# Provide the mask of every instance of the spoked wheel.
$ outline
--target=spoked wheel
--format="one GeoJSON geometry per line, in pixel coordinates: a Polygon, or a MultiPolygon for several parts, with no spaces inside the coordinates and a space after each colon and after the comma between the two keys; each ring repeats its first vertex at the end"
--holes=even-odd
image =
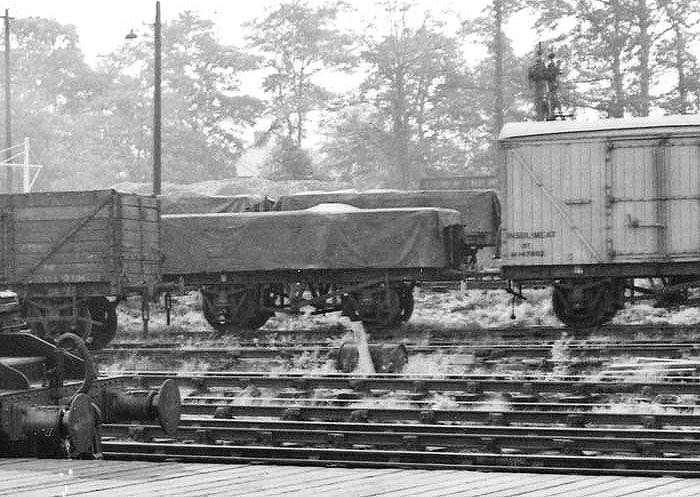
{"type": "MultiPolygon", "coordinates": [[[[400,295],[396,288],[386,287],[374,288],[350,295],[343,302],[343,312],[353,320],[361,320],[366,327],[371,328],[381,328],[393,326],[399,322],[402,315],[402,307],[400,295]]],[[[408,305],[408,300],[405,300],[405,304],[408,305]]]]}
{"type": "Polygon", "coordinates": [[[669,291],[668,288],[675,285],[680,285],[684,283],[689,283],[695,281],[697,277],[670,276],[661,278],[662,289],[662,293],[658,294],[655,305],[658,307],[663,307],[670,308],[677,307],[686,303],[690,296],[689,288],[683,288],[673,291],[669,291]]]}
{"type": "Polygon", "coordinates": [[[53,341],[63,333],[72,332],[86,342],[91,333],[93,323],[87,301],[78,301],[74,312],[72,299],[32,298],[23,302],[23,317],[34,333],[42,339],[53,341]]]}
{"type": "Polygon", "coordinates": [[[588,328],[598,326],[607,322],[623,307],[625,286],[623,282],[612,280],[594,280],[592,281],[562,281],[555,284],[552,297],[553,310],[557,317],[566,325],[576,328],[588,328]]]}
{"type": "Polygon", "coordinates": [[[87,305],[92,321],[92,330],[86,344],[90,350],[100,350],[110,343],[116,335],[117,329],[117,322],[116,303],[112,303],[106,297],[94,297],[87,300],[87,305]]]}
{"type": "Polygon", "coordinates": [[[218,290],[206,288],[201,290],[203,315],[209,324],[220,333],[226,333],[246,329],[256,329],[262,327],[272,314],[263,310],[260,305],[260,289],[256,287],[236,286],[234,287],[226,287],[218,290]]]}

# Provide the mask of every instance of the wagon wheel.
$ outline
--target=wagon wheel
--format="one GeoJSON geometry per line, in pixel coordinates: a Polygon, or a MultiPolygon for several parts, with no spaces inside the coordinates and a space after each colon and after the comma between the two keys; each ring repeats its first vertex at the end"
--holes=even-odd
{"type": "Polygon", "coordinates": [[[670,292],[664,290],[668,287],[679,284],[686,283],[693,281],[697,278],[693,277],[671,276],[662,278],[661,279],[664,291],[657,296],[655,306],[660,307],[673,308],[685,304],[691,295],[688,289],[681,289],[670,292]]]}
{"type": "Polygon", "coordinates": [[[598,326],[610,320],[622,306],[625,286],[619,282],[611,281],[596,281],[594,282],[578,282],[570,284],[562,283],[555,284],[552,299],[553,311],[560,320],[568,326],[576,328],[588,328],[598,326]]]}
{"type": "Polygon", "coordinates": [[[245,329],[255,329],[265,324],[271,314],[260,309],[259,298],[259,290],[254,287],[236,287],[225,290],[225,295],[205,289],[201,290],[202,298],[202,308],[203,314],[208,323],[217,331],[221,333],[227,333],[245,329]]]}
{"type": "Polygon", "coordinates": [[[249,319],[246,325],[246,329],[257,329],[263,326],[269,319],[273,314],[269,312],[265,311],[258,311],[255,315],[250,318],[249,319]]]}
{"type": "Polygon", "coordinates": [[[397,290],[393,288],[382,288],[361,295],[359,300],[360,304],[360,317],[366,327],[373,328],[380,328],[393,326],[398,323],[402,312],[401,299],[397,290]]]}
{"type": "Polygon", "coordinates": [[[23,302],[23,316],[34,333],[41,338],[53,341],[63,333],[72,332],[86,341],[92,330],[92,320],[88,306],[85,301],[77,301],[77,314],[73,316],[73,304],[71,299],[40,299],[34,298],[23,302]]]}
{"type": "Polygon", "coordinates": [[[110,343],[115,336],[117,331],[117,322],[116,305],[104,297],[94,297],[87,300],[87,305],[92,320],[93,320],[91,333],[87,342],[90,350],[100,350],[110,343]]]}
{"type": "Polygon", "coordinates": [[[217,332],[224,333],[226,330],[226,326],[218,321],[216,316],[213,311],[213,306],[209,298],[202,291],[202,312],[205,319],[211,327],[212,326],[217,332]]]}

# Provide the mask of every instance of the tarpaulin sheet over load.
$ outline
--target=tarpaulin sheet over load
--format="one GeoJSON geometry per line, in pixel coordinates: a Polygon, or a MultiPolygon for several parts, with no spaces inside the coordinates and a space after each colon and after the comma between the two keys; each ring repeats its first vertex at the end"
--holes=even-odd
{"type": "Polygon", "coordinates": [[[496,235],[500,225],[500,206],[496,192],[489,190],[427,190],[409,191],[389,190],[384,191],[349,192],[348,191],[332,192],[303,193],[281,196],[275,204],[274,210],[287,211],[305,209],[321,203],[328,203],[335,202],[351,205],[359,208],[372,209],[410,207],[431,207],[458,210],[462,215],[462,223],[466,234],[482,234],[488,237],[490,243],[496,243],[496,235]]]}
{"type": "Polygon", "coordinates": [[[449,258],[446,252],[445,228],[460,225],[460,214],[452,210],[430,208],[366,210],[345,206],[339,213],[337,205],[332,209],[317,208],[299,211],[255,213],[190,215],[163,215],[164,274],[174,275],[217,272],[270,271],[285,269],[441,268],[449,266],[449,258]]]}
{"type": "Polygon", "coordinates": [[[233,196],[165,196],[161,197],[161,214],[186,214],[193,213],[197,214],[210,213],[265,211],[271,207],[272,201],[267,197],[260,195],[237,195],[233,196]]]}

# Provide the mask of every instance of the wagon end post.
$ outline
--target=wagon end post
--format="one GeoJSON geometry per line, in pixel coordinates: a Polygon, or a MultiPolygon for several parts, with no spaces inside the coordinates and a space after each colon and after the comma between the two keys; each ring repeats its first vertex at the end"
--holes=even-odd
{"type": "Polygon", "coordinates": [[[152,294],[150,287],[144,287],[141,298],[141,306],[142,328],[142,334],[144,338],[148,336],[149,332],[150,310],[150,301],[152,294]]]}

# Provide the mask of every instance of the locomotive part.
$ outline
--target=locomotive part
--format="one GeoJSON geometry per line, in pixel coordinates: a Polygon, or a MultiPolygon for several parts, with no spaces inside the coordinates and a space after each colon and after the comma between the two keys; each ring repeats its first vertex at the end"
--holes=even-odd
{"type": "Polygon", "coordinates": [[[9,404],[2,412],[2,427],[0,431],[0,437],[6,441],[7,455],[29,455],[51,457],[96,458],[101,456],[99,426],[101,421],[98,408],[86,394],[78,393],[71,400],[68,406],[53,405],[39,406],[30,406],[18,404],[9,404]]]}
{"type": "Polygon", "coordinates": [[[140,390],[124,391],[120,389],[106,389],[103,393],[103,414],[106,422],[114,423],[127,420],[132,421],[158,421],[166,434],[173,435],[179,424],[181,412],[181,401],[178,386],[174,380],[168,379],[163,382],[158,390],[140,390]]]}
{"type": "Polygon", "coordinates": [[[53,345],[29,333],[0,333],[0,388],[0,456],[100,458],[100,426],[104,418],[110,421],[159,421],[166,434],[172,434],[178,426],[181,411],[179,390],[174,380],[165,380],[158,390],[138,390],[125,388],[129,383],[128,379],[114,378],[99,379],[93,360],[85,342],[77,335],[70,333],[62,334],[53,345]]]}
{"type": "MultiPolygon", "coordinates": [[[[408,361],[408,353],[406,347],[402,344],[372,344],[369,346],[372,362],[377,373],[397,373],[401,372],[408,361]]],[[[359,352],[356,344],[351,342],[344,342],[340,347],[337,354],[336,365],[338,370],[344,373],[351,373],[357,368],[359,361],[359,352]]]]}

